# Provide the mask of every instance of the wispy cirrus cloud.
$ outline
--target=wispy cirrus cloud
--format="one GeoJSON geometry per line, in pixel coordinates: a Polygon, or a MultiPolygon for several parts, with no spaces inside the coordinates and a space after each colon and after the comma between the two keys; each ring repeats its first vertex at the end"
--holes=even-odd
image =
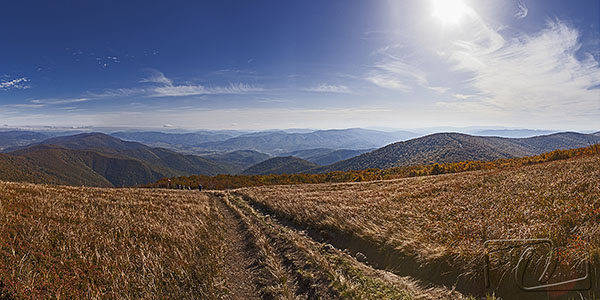
{"type": "Polygon", "coordinates": [[[600,115],[600,91],[597,87],[600,80],[600,71],[599,64],[591,54],[579,52],[581,48],[579,31],[558,20],[548,21],[546,28],[536,34],[529,35],[523,34],[511,39],[505,39],[497,32],[491,29],[480,20],[474,20],[470,26],[473,32],[466,38],[456,42],[449,58],[454,64],[455,70],[468,73],[470,77],[467,82],[472,89],[476,90],[479,97],[475,100],[443,103],[446,107],[452,107],[458,110],[478,112],[503,112],[507,115],[514,116],[528,115],[543,118],[550,118],[562,115],[571,118],[596,116],[600,115]]]}
{"type": "Polygon", "coordinates": [[[55,98],[51,99],[36,99],[29,101],[34,104],[51,105],[56,105],[67,104],[85,102],[93,100],[93,98],[87,97],[83,97],[79,98],[71,98],[59,99],[55,98]]]}
{"type": "Polygon", "coordinates": [[[370,72],[366,75],[365,79],[370,82],[380,87],[407,92],[411,90],[414,85],[427,85],[427,74],[422,70],[413,64],[409,63],[404,59],[391,55],[387,54],[383,60],[376,64],[374,66],[370,72]]]}
{"type": "Polygon", "coordinates": [[[265,90],[263,88],[243,83],[231,83],[227,86],[208,87],[201,85],[194,85],[190,84],[184,85],[168,85],[146,89],[147,95],[149,97],[179,97],[183,96],[206,95],[242,94],[261,92],[265,90]]]}
{"type": "MultiPolygon", "coordinates": [[[[43,108],[54,105],[72,104],[94,100],[93,98],[66,98],[62,99],[56,98],[50,99],[34,99],[27,102],[29,103],[23,103],[2,105],[2,107],[12,108],[19,109],[36,109],[43,108]]],[[[75,108],[73,107],[63,107],[62,109],[75,108]]]]}
{"type": "MultiPolygon", "coordinates": [[[[88,92],[78,97],[66,98],[52,98],[28,100],[29,103],[6,105],[4,107],[27,109],[40,108],[52,106],[63,106],[69,104],[76,104],[91,101],[107,101],[125,98],[145,98],[168,97],[200,96],[203,95],[237,95],[255,93],[266,91],[262,87],[241,83],[230,83],[224,86],[207,86],[195,84],[175,84],[173,80],[165,76],[162,72],[155,70],[149,70],[150,75],[139,82],[142,83],[148,83],[152,86],[142,86],[129,88],[111,89],[98,93],[88,92]]],[[[25,81],[17,81],[13,80],[6,84],[7,87],[11,87],[25,81]]]]}
{"type": "Polygon", "coordinates": [[[463,100],[468,99],[475,96],[476,95],[469,95],[458,93],[453,95],[455,98],[463,100]]]}
{"type": "Polygon", "coordinates": [[[148,97],[176,97],[202,95],[240,94],[254,93],[264,91],[263,88],[243,83],[229,83],[229,85],[223,86],[207,86],[196,84],[175,84],[172,79],[168,78],[161,72],[157,70],[150,70],[150,75],[139,82],[146,83],[153,83],[159,85],[154,87],[135,89],[125,89],[120,92],[133,93],[138,93],[148,97]]]}
{"type": "Polygon", "coordinates": [[[157,70],[153,69],[148,69],[149,76],[139,81],[142,83],[156,83],[168,85],[173,85],[173,81],[165,76],[163,73],[157,70]]]}
{"type": "Polygon", "coordinates": [[[433,86],[429,86],[428,89],[435,91],[439,93],[443,93],[442,94],[448,91],[451,88],[445,87],[433,86]]]}
{"type": "Polygon", "coordinates": [[[16,108],[20,109],[25,108],[27,109],[32,108],[41,108],[46,106],[47,105],[43,104],[25,103],[21,103],[23,104],[12,104],[2,105],[2,107],[12,108],[16,108]]]}
{"type": "Polygon", "coordinates": [[[22,78],[18,78],[7,81],[0,81],[0,90],[19,89],[27,89],[31,86],[27,83],[31,81],[29,79],[25,77],[20,77],[22,78]]]}
{"type": "Polygon", "coordinates": [[[341,85],[319,84],[319,85],[304,89],[304,91],[312,92],[327,93],[344,93],[348,94],[352,93],[350,89],[347,86],[343,85],[341,85]]]}
{"type": "Polygon", "coordinates": [[[528,14],[528,7],[519,0],[517,4],[518,5],[518,9],[516,13],[514,15],[517,19],[521,19],[525,18],[528,14]]]}
{"type": "Polygon", "coordinates": [[[388,89],[403,91],[410,91],[411,87],[405,82],[401,80],[390,74],[375,72],[370,74],[366,78],[366,80],[380,87],[388,89]]]}

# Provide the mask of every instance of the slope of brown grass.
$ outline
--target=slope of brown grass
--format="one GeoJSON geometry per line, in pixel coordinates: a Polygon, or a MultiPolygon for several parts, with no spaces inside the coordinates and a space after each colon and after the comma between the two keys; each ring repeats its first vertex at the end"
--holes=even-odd
{"type": "Polygon", "coordinates": [[[270,186],[240,189],[251,203],[264,207],[278,216],[313,228],[351,235],[378,247],[393,249],[397,255],[413,256],[419,264],[425,265],[441,261],[448,262],[461,273],[481,276],[481,258],[484,252],[484,241],[491,239],[522,238],[549,238],[558,246],[564,247],[577,257],[590,252],[595,265],[600,262],[600,168],[600,155],[585,157],[503,170],[481,171],[453,174],[361,183],[323,184],[283,186],[270,186]]]}
{"type": "Polygon", "coordinates": [[[219,213],[215,209],[211,199],[198,193],[131,189],[104,189],[49,186],[0,182],[0,295],[22,299],[208,299],[220,298],[224,291],[221,280],[222,225],[219,213]]]}
{"type": "Polygon", "coordinates": [[[256,211],[239,197],[225,192],[207,193],[162,190],[82,188],[0,182],[0,299],[291,299],[464,299],[461,294],[449,289],[424,287],[415,281],[371,269],[336,249],[328,248],[256,211]]]}

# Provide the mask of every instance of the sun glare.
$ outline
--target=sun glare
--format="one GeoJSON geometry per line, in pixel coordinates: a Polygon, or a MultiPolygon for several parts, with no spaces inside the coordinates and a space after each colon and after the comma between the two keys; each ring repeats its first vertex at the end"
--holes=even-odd
{"type": "Polygon", "coordinates": [[[433,16],[439,18],[442,23],[447,24],[447,23],[454,24],[458,24],[461,19],[468,13],[469,7],[461,0],[433,0],[433,16]]]}

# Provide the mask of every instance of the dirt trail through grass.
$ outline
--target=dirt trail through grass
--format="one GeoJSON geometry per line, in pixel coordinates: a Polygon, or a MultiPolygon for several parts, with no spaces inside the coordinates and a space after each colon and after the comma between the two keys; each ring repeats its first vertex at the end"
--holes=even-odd
{"type": "Polygon", "coordinates": [[[247,239],[247,234],[244,229],[241,220],[235,216],[233,212],[219,198],[214,202],[218,204],[218,208],[222,215],[226,226],[224,239],[227,247],[225,255],[224,277],[226,279],[229,292],[226,299],[247,299],[251,300],[256,299],[261,299],[259,289],[252,269],[255,265],[254,260],[250,255],[249,246],[247,239]]]}
{"type": "Polygon", "coordinates": [[[230,244],[227,255],[226,278],[232,299],[311,299],[315,298],[324,299],[337,299],[337,295],[323,285],[312,282],[305,277],[312,271],[311,278],[324,279],[323,273],[315,276],[320,270],[310,270],[311,266],[306,266],[307,259],[300,250],[278,233],[278,228],[266,223],[262,216],[255,215],[249,207],[245,206],[236,198],[228,194],[212,194],[219,199],[218,204],[228,227],[226,239],[231,239],[225,243],[230,244]],[[306,275],[298,271],[307,271],[306,275]]]}
{"type": "Polygon", "coordinates": [[[455,291],[430,285],[426,288],[420,283],[411,278],[398,276],[382,270],[377,270],[359,262],[344,252],[310,238],[306,233],[280,223],[276,218],[264,214],[254,208],[239,195],[227,192],[215,192],[208,194],[214,197],[227,227],[225,238],[228,248],[225,259],[224,276],[230,299],[375,299],[443,299],[465,299],[463,295],[455,291]]]}

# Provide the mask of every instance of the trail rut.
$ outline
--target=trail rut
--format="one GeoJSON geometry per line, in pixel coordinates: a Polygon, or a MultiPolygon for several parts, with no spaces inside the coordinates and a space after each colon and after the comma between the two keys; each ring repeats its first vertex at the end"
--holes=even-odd
{"type": "Polygon", "coordinates": [[[419,282],[409,277],[398,276],[383,270],[377,270],[359,262],[347,253],[314,240],[305,233],[280,223],[276,218],[264,214],[254,208],[238,194],[227,192],[211,192],[227,227],[225,238],[228,245],[226,252],[224,281],[229,291],[228,299],[380,299],[466,299],[458,292],[441,287],[424,286],[419,282]]]}
{"type": "Polygon", "coordinates": [[[241,299],[249,299],[247,300],[261,299],[260,290],[257,286],[253,269],[255,266],[255,259],[250,255],[249,246],[247,239],[247,234],[243,227],[242,223],[224,203],[221,199],[216,199],[215,203],[217,203],[219,210],[223,216],[224,222],[227,226],[224,238],[226,242],[227,248],[225,252],[225,267],[226,273],[224,274],[229,292],[226,299],[230,299],[234,300],[241,299]]]}

